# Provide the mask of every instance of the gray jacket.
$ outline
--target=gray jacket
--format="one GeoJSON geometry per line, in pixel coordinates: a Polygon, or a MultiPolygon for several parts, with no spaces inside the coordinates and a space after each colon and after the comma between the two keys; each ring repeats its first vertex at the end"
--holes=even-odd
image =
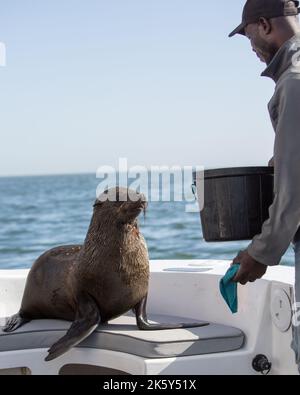
{"type": "Polygon", "coordinates": [[[254,238],[248,249],[248,253],[256,260],[261,263],[270,266],[278,265],[292,241],[300,241],[300,33],[283,45],[262,75],[272,78],[276,83],[275,93],[269,104],[269,110],[275,134],[274,159],[275,175],[274,202],[270,209],[270,219],[264,223],[262,233],[254,238]]]}

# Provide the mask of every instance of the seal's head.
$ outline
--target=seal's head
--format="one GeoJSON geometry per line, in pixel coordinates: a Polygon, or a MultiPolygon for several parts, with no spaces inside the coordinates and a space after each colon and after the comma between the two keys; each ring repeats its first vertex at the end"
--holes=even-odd
{"type": "Polygon", "coordinates": [[[146,212],[147,204],[146,199],[144,195],[136,191],[121,187],[117,187],[104,191],[98,198],[95,203],[94,208],[97,214],[109,217],[111,221],[115,220],[119,223],[133,223],[142,211],[146,212]]]}

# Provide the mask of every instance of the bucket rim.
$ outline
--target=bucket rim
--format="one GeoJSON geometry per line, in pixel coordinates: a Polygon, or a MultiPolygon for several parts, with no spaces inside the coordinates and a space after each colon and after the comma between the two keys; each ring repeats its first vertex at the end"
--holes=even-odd
{"type": "MultiPolygon", "coordinates": [[[[204,171],[204,179],[212,179],[219,178],[236,177],[256,175],[274,175],[274,168],[265,166],[266,167],[235,167],[227,168],[209,169],[204,171]]],[[[195,171],[193,174],[194,181],[196,181],[198,172],[195,171]]]]}

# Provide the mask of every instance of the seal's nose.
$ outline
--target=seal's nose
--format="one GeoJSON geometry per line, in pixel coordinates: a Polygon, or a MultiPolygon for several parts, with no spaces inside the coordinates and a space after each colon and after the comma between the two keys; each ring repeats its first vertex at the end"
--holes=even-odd
{"type": "Polygon", "coordinates": [[[127,205],[127,213],[130,213],[131,216],[138,216],[143,210],[145,213],[148,205],[147,200],[144,194],[139,194],[139,192],[136,196],[137,199],[133,200],[135,201],[131,200],[127,205]]]}
{"type": "Polygon", "coordinates": [[[131,201],[130,206],[134,208],[144,208],[148,204],[146,199],[145,196],[139,196],[139,199],[134,201],[131,201]]]}
{"type": "Polygon", "coordinates": [[[147,201],[147,199],[145,195],[141,193],[140,195],[139,193],[140,199],[140,201],[146,204],[148,204],[147,201]]]}

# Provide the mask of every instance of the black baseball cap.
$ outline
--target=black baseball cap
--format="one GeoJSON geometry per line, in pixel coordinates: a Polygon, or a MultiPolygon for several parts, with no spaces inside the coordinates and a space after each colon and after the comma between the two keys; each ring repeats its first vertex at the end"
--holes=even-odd
{"type": "Polygon", "coordinates": [[[293,0],[247,0],[243,10],[242,23],[228,36],[231,37],[236,34],[240,34],[245,35],[245,27],[249,24],[258,22],[261,17],[269,19],[278,17],[298,15],[300,11],[299,6],[299,1],[293,0]]]}

